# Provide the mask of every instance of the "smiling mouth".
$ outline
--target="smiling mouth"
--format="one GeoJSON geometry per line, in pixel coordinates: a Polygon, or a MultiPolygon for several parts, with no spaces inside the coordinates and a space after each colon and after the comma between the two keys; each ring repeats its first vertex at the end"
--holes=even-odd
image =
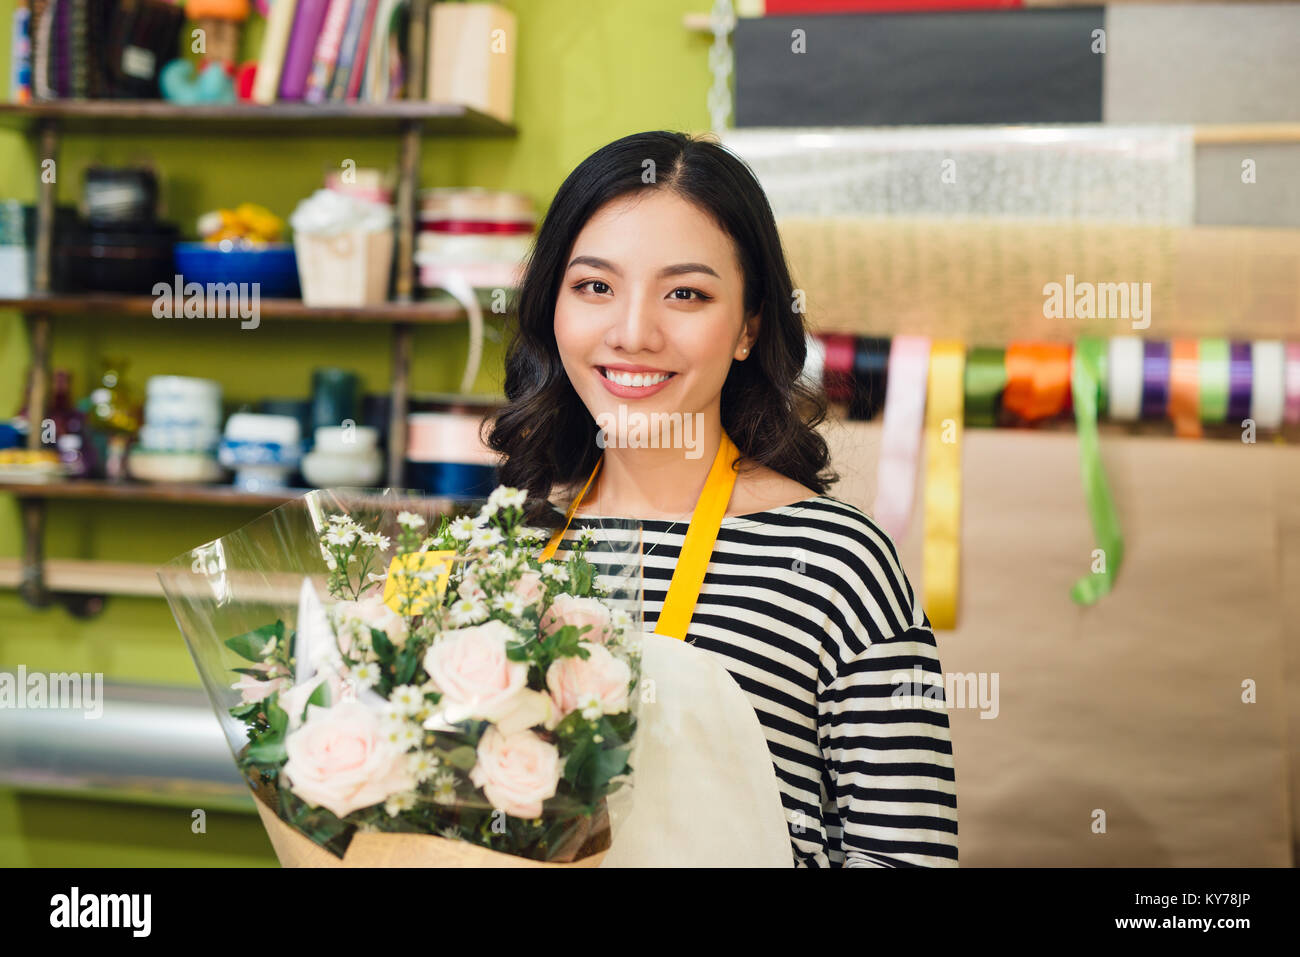
{"type": "Polygon", "coordinates": [[[601,375],[608,380],[624,387],[648,387],[657,385],[675,376],[677,373],[630,373],[610,370],[604,367],[596,367],[601,375]]]}

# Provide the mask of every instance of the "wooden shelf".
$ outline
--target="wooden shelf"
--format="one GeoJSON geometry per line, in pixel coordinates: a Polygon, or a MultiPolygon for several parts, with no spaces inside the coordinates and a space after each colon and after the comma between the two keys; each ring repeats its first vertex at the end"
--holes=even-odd
{"type": "Polygon", "coordinates": [[[81,479],[40,483],[0,483],[0,493],[7,492],[20,498],[192,504],[233,506],[270,509],[294,500],[310,490],[300,488],[287,488],[262,492],[251,492],[228,485],[212,485],[177,483],[145,483],[133,481],[113,482],[102,480],[81,479]]]}
{"type": "Polygon", "coordinates": [[[280,103],[267,105],[231,104],[180,105],[162,100],[60,100],[26,104],[0,104],[0,126],[25,130],[45,119],[57,120],[67,133],[103,132],[127,128],[144,132],[192,136],[200,126],[220,127],[223,134],[234,132],[256,135],[353,135],[359,133],[394,134],[404,125],[417,121],[424,135],[510,136],[516,133],[515,127],[463,105],[403,100],[384,104],[326,104],[280,103]]]}
{"type": "MultiPolygon", "coordinates": [[[[138,563],[59,559],[48,559],[44,564],[45,585],[53,592],[76,594],[105,594],[155,598],[164,597],[156,566],[138,563]]],[[[12,589],[18,587],[22,580],[22,564],[19,558],[0,558],[0,588],[12,589]]]]}
{"type": "MultiPolygon", "coordinates": [[[[307,488],[283,488],[257,492],[246,491],[231,485],[175,483],[149,483],[134,481],[113,482],[95,479],[79,479],[34,483],[0,483],[0,493],[9,493],[21,499],[47,499],[161,503],[247,507],[268,510],[295,500],[314,490],[307,488]]],[[[402,508],[407,500],[400,495],[389,497],[372,494],[361,494],[359,501],[372,506],[387,502],[392,508],[402,508]]],[[[421,497],[417,491],[412,494],[423,502],[434,502],[443,512],[455,508],[458,499],[434,496],[421,497]]]]}
{"type": "MultiPolygon", "coordinates": [[[[360,307],[342,306],[310,306],[296,299],[264,299],[259,302],[259,319],[387,323],[439,324],[465,320],[465,312],[459,305],[436,302],[388,303],[360,307]]],[[[20,298],[0,298],[0,309],[14,309],[25,313],[53,316],[85,316],[105,314],[123,317],[152,317],[155,300],[154,296],[105,293],[49,293],[20,298]]],[[[158,320],[170,322],[228,322],[238,327],[238,315],[225,319],[184,319],[158,320]]]]}

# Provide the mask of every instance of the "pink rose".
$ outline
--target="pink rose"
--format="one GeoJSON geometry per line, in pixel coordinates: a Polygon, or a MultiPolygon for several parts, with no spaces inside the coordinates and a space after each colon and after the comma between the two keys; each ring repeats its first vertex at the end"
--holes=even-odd
{"type": "Polygon", "coordinates": [[[394,793],[414,789],[416,781],[408,772],[405,753],[384,740],[378,715],[359,702],[347,701],[330,708],[309,706],[307,719],[299,729],[286,735],[285,746],[288,757],[284,770],[293,792],[314,808],[323,806],[341,818],[353,811],[380,803],[394,793]]]}
{"type": "Polygon", "coordinates": [[[494,728],[489,728],[480,740],[477,750],[478,761],[468,776],[475,786],[482,788],[487,799],[493,807],[517,818],[530,819],[540,816],[543,801],[554,796],[563,771],[558,749],[531,731],[526,730],[507,735],[494,728]]]}
{"type": "MultiPolygon", "coordinates": [[[[262,701],[274,693],[288,687],[289,679],[283,675],[273,678],[259,678],[251,675],[241,674],[239,681],[231,685],[232,689],[240,691],[242,703],[246,704],[262,701]]],[[[249,670],[256,670],[268,675],[272,666],[265,664],[251,666],[249,670]]]]}
{"type": "Polygon", "coordinates": [[[592,627],[580,636],[582,641],[604,644],[611,635],[609,609],[598,599],[561,594],[556,596],[553,602],[541,619],[540,626],[543,634],[549,636],[568,624],[580,628],[588,624],[592,627]]]}
{"type": "Polygon", "coordinates": [[[630,669],[626,662],[616,657],[604,646],[582,641],[581,646],[591,653],[586,660],[576,656],[559,658],[547,669],[546,682],[560,717],[585,706],[593,696],[598,700],[603,714],[615,714],[628,710],[628,691],[631,678],[630,669]]]}
{"type": "Polygon", "coordinates": [[[493,721],[516,709],[527,694],[527,662],[509,660],[506,644],[517,639],[514,631],[503,622],[494,620],[481,625],[443,632],[425,653],[424,664],[426,672],[443,696],[441,703],[445,719],[453,723],[472,717],[493,721]]]}
{"type": "Polygon", "coordinates": [[[540,600],[544,593],[541,576],[538,572],[529,570],[523,573],[513,586],[513,590],[525,603],[532,604],[540,600]]]}

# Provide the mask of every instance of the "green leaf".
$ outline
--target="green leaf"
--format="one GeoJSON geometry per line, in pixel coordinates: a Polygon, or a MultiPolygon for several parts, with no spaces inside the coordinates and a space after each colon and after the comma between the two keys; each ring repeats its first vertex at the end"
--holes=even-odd
{"type": "Polygon", "coordinates": [[[262,709],[262,703],[259,701],[239,705],[230,709],[230,714],[240,720],[248,720],[257,714],[262,709]]]}
{"type": "Polygon", "coordinates": [[[398,655],[395,665],[395,684],[404,685],[410,683],[419,665],[419,656],[414,648],[408,646],[398,655]]]}
{"type": "Polygon", "coordinates": [[[279,732],[265,736],[248,746],[246,753],[247,760],[259,764],[280,764],[288,760],[283,737],[279,732]]]}
{"type": "Polygon", "coordinates": [[[308,706],[313,705],[321,707],[328,707],[330,704],[330,693],[327,681],[322,681],[314,690],[304,706],[302,717],[305,719],[308,706]]]}
{"type": "Polygon", "coordinates": [[[477,762],[477,754],[474,748],[467,746],[456,747],[446,757],[447,762],[458,769],[464,771],[470,771],[477,762]]]}
{"type": "Polygon", "coordinates": [[[264,701],[269,727],[277,735],[283,735],[288,725],[288,715],[278,703],[278,695],[272,695],[264,701]]]}
{"type": "Polygon", "coordinates": [[[385,664],[391,664],[396,653],[394,646],[387,635],[383,630],[370,627],[373,646],[381,662],[385,664]]]}
{"type": "Polygon", "coordinates": [[[274,642],[281,640],[284,635],[284,624],[282,620],[278,620],[274,623],[228,639],[223,643],[248,661],[262,662],[269,646],[274,642]]]}

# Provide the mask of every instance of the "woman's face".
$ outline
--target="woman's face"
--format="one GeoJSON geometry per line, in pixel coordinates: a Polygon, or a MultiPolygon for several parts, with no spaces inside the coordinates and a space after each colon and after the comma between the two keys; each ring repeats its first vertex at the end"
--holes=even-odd
{"type": "Polygon", "coordinates": [[[733,360],[745,359],[757,333],[757,315],[747,323],[743,314],[743,278],[731,239],[707,214],[670,191],[648,190],[640,195],[609,202],[587,222],[573,244],[555,303],[554,330],[560,356],[572,384],[598,424],[618,420],[620,405],[630,413],[675,413],[718,417],[721,390],[733,360]],[[611,371],[624,381],[610,381],[611,371]]]}

